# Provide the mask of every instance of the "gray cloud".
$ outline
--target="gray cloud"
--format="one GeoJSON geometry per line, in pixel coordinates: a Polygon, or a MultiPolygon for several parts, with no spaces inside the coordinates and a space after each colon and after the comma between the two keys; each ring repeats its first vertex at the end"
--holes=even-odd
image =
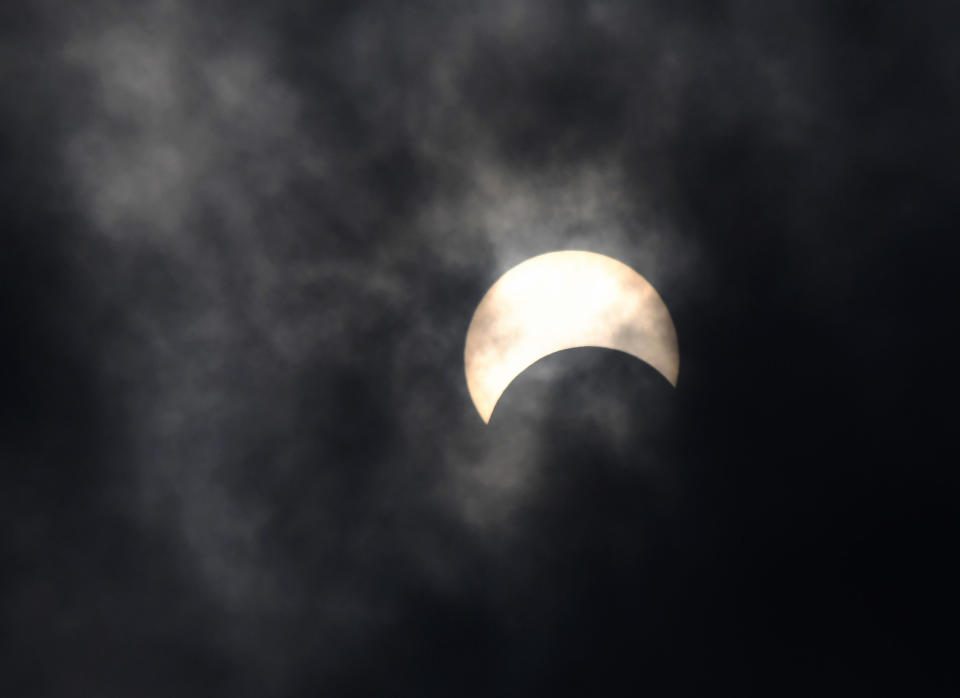
{"type": "MultiPolygon", "coordinates": [[[[39,292],[18,277],[50,324],[37,334],[70,347],[88,382],[49,378],[50,394],[72,393],[105,426],[85,507],[117,517],[90,529],[121,536],[115,571],[89,550],[45,571],[52,579],[92,568],[83,591],[97,600],[62,622],[61,646],[105,628],[91,647],[124,648],[159,675],[155,693],[382,695],[441,695],[598,693],[638,662],[656,675],[662,654],[703,666],[672,679],[695,695],[711,668],[733,681],[753,650],[784,675],[798,675],[794,649],[789,631],[759,651],[745,636],[768,637],[776,592],[813,561],[803,536],[823,523],[805,508],[813,499],[832,512],[817,465],[832,451],[855,463],[856,452],[827,425],[876,414],[842,386],[869,382],[878,310],[854,314],[864,340],[845,335],[843,305],[868,308],[873,284],[904,258],[891,232],[870,266],[853,253],[865,248],[860,218],[885,231],[895,204],[937,210],[931,194],[871,195],[882,171],[917,173],[865,116],[884,108],[857,95],[881,85],[863,57],[825,6],[789,10],[764,3],[558,2],[250,4],[227,8],[159,0],[136,7],[101,1],[81,11],[38,3],[38,25],[56,51],[41,61],[48,84],[50,145],[70,220],[55,270],[74,284],[39,292]],[[539,361],[508,390],[490,426],[482,424],[467,394],[462,362],[464,336],[475,305],[496,277],[529,256],[557,249],[588,249],[622,259],[654,283],[676,319],[682,362],[677,391],[651,369],[610,352],[576,350],[539,361]],[[825,382],[832,366],[843,366],[847,379],[825,382]],[[573,681],[579,666],[597,685],[573,681]]],[[[132,671],[108,680],[61,678],[55,686],[142,694],[142,678],[132,671]]],[[[22,614],[55,607],[43,583],[24,575],[22,614]]],[[[892,395],[907,381],[888,377],[892,395]]],[[[806,623],[785,611],[790,629],[806,623]]]]}
{"type": "MultiPolygon", "coordinates": [[[[314,409],[338,410],[334,385],[341,370],[379,361],[382,409],[396,412],[397,448],[376,467],[397,467],[388,461],[429,460],[432,481],[448,483],[418,495],[420,506],[450,508],[481,530],[504,517],[529,485],[539,453],[534,438],[519,435],[491,446],[479,433],[463,392],[459,353],[471,298],[466,296],[451,316],[412,276],[422,264],[440,265],[450,275],[467,273],[479,285],[528,256],[551,249],[590,248],[644,264],[655,279],[671,268],[690,273],[690,256],[636,188],[630,191],[617,155],[606,148],[576,164],[515,173],[496,145],[499,115],[487,120],[463,90],[489,41],[506,42],[506,55],[533,65],[544,60],[529,44],[548,41],[552,21],[548,6],[488,8],[475,17],[453,13],[435,28],[452,39],[426,47],[412,34],[394,34],[391,23],[363,11],[345,21],[332,50],[363,120],[373,120],[372,139],[344,145],[336,133],[310,120],[331,95],[304,94],[280,73],[276,37],[242,32],[238,40],[211,42],[212,17],[177,3],[159,3],[136,20],[107,16],[67,42],[63,60],[82,73],[94,95],[66,145],[67,161],[93,226],[114,267],[116,294],[131,294],[128,317],[133,334],[109,358],[112,370],[135,391],[125,396],[137,415],[134,460],[140,472],[147,509],[169,517],[213,592],[233,604],[273,598],[283,573],[261,554],[270,539],[264,532],[280,503],[238,492],[231,475],[252,449],[265,470],[354,467],[323,451],[300,453],[290,429],[305,390],[322,394],[314,409]],[[406,148],[439,178],[461,182],[418,198],[409,215],[399,219],[388,210],[391,182],[377,183],[379,151],[406,148]],[[383,240],[373,237],[359,260],[339,250],[331,228],[346,225],[359,230],[391,226],[383,240]],[[171,280],[174,288],[140,289],[142,263],[171,280]],[[381,77],[398,58],[417,72],[392,86],[381,77]],[[451,407],[434,403],[437,388],[461,400],[455,421],[438,413],[451,407]],[[399,104],[405,122],[393,128],[380,121],[399,104]],[[381,337],[381,325],[404,325],[381,337]],[[428,390],[419,371],[434,373],[428,390]],[[301,380],[320,361],[311,384],[301,380]],[[171,514],[155,502],[174,501],[171,514]],[[325,209],[312,213],[317,198],[325,209]]],[[[670,103],[644,110],[648,120],[669,121],[670,103]]]]}

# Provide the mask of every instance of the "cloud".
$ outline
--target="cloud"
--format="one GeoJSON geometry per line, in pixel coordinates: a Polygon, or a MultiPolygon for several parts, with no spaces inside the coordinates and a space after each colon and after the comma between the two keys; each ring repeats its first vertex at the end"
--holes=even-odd
{"type": "MultiPolygon", "coordinates": [[[[902,163],[880,129],[860,131],[875,106],[857,91],[882,82],[868,71],[842,70],[849,44],[824,26],[825,8],[787,11],[753,3],[497,2],[482,3],[275,3],[201,7],[182,2],[96,3],[79,16],[49,3],[43,18],[58,50],[49,72],[53,146],[72,219],[61,263],[79,281],[56,318],[82,306],[93,393],[110,407],[110,496],[131,532],[123,563],[141,570],[99,580],[115,617],[145,618],[163,629],[152,633],[231,680],[234,693],[388,693],[379,682],[423,695],[497,693],[505,684],[558,693],[578,671],[611,677],[660,651],[714,657],[686,636],[716,648],[743,602],[723,559],[770,558],[743,530],[817,489],[801,476],[826,438],[798,431],[857,402],[839,399],[813,410],[804,395],[835,396],[817,380],[823,345],[852,374],[861,345],[843,335],[839,306],[868,293],[853,261],[864,237],[844,232],[858,216],[886,226],[885,207],[865,194],[875,164],[894,174],[902,163]],[[619,259],[641,272],[661,293],[678,327],[682,371],[676,392],[649,367],[601,350],[574,350],[533,365],[507,392],[491,425],[483,425],[468,396],[463,371],[464,337],[477,302],[500,274],[528,257],[557,249],[587,249],[619,259]]],[[[76,627],[108,624],[93,605],[76,627]]],[[[781,513],[766,530],[777,536],[790,524],[781,513]]],[[[130,651],[142,661],[164,653],[151,646],[130,651]]],[[[868,327],[880,313],[863,311],[857,325],[868,327]]],[[[765,616],[746,632],[767,633],[765,616]]]]}
{"type": "Polygon", "coordinates": [[[96,237],[88,243],[102,252],[101,264],[91,270],[123,309],[127,330],[103,359],[122,389],[119,396],[134,416],[131,461],[142,482],[141,508],[151,516],[158,516],[176,531],[213,591],[231,603],[248,602],[275,583],[261,561],[259,534],[269,514],[253,501],[240,502],[228,484],[230,464],[249,443],[234,424],[240,414],[281,413],[291,408],[275,389],[271,405],[252,406],[256,381],[290,381],[280,368],[263,366],[274,375],[256,377],[256,367],[264,356],[300,354],[306,342],[303,330],[284,324],[297,319],[275,314],[276,296],[286,296],[281,275],[298,273],[268,246],[280,248],[293,232],[277,199],[296,173],[313,170],[320,160],[297,140],[298,99],[271,68],[269,56],[252,40],[220,47],[210,40],[210,19],[176,3],[155,3],[138,17],[108,15],[74,35],[63,51],[66,64],[79,72],[92,96],[75,114],[75,128],[66,145],[67,163],[96,237]]]}
{"type": "Polygon", "coordinates": [[[121,300],[128,328],[107,360],[136,419],[132,459],[140,474],[147,511],[169,518],[213,591],[233,603],[248,601],[280,583],[261,553],[281,503],[247,492],[235,474],[242,466],[286,473],[307,467],[350,468],[369,456],[367,467],[396,468],[394,461],[432,460],[432,480],[450,483],[414,496],[415,506],[453,508],[467,521],[486,525],[527,489],[537,443],[518,436],[491,449],[473,431],[473,416],[463,395],[461,355],[464,327],[482,285],[522,258],[551,249],[588,248],[642,262],[654,276],[688,258],[629,179],[608,147],[575,163],[514,171],[500,144],[506,116],[477,101],[464,85],[486,76],[475,71],[491,40],[522,63],[540,65],[551,46],[532,51],[529,42],[547,42],[554,22],[544,5],[485,10],[475,19],[455,12],[435,19],[454,39],[423,47],[412,33],[394,33],[383,16],[360,11],[344,18],[334,43],[341,70],[328,90],[318,92],[284,74],[278,37],[230,23],[237,37],[218,39],[213,16],[177,3],[157,3],[135,17],[111,14],[83,26],[63,49],[66,65],[80,72],[91,94],[66,145],[67,163],[107,264],[94,270],[121,300]],[[327,415],[311,418],[320,434],[346,431],[338,386],[343,373],[365,373],[360,390],[376,390],[383,440],[399,449],[388,458],[358,451],[350,436],[339,449],[295,430],[305,408],[327,415]],[[395,181],[388,172],[397,158],[413,158],[436,184],[430,189],[395,181]],[[355,137],[342,122],[333,99],[348,100],[360,114],[355,137]],[[384,81],[397,57],[424,71],[384,81]],[[440,302],[453,275],[463,280],[453,303],[440,302]],[[399,106],[406,122],[396,126],[383,120],[399,106]],[[459,400],[453,419],[436,408],[459,400]],[[424,264],[436,271],[416,279],[424,264]],[[367,240],[358,257],[351,246],[367,240]]]}

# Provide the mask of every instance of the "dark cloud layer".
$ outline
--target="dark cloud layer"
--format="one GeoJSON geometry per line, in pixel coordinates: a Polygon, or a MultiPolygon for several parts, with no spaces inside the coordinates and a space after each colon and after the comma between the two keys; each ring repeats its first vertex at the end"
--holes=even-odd
{"type": "Polygon", "coordinates": [[[948,244],[956,226],[957,17],[949,4],[702,2],[267,3],[95,2],[80,8],[41,0],[0,12],[4,247],[0,254],[3,379],[0,388],[4,696],[173,695],[302,696],[678,695],[955,694],[958,676],[947,639],[954,628],[956,579],[950,564],[956,477],[942,445],[947,439],[948,244]],[[553,249],[589,249],[618,257],[649,278],[671,309],[680,338],[681,376],[674,390],[652,368],[612,351],[580,349],[549,356],[515,381],[485,426],[469,402],[462,370],[463,339],[472,311],[488,286],[515,262],[553,249]]]}

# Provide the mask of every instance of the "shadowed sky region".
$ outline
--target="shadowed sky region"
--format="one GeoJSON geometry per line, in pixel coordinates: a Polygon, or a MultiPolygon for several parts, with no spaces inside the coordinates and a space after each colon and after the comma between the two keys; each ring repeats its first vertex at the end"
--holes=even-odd
{"type": "Polygon", "coordinates": [[[947,248],[957,232],[960,47],[954,2],[731,1],[237,2],[31,0],[0,9],[0,329],[0,694],[13,698],[89,696],[279,698],[563,696],[957,696],[955,530],[957,477],[948,442],[954,282],[947,248]],[[462,360],[467,326],[483,294],[511,266],[552,250],[590,250],[629,264],[658,290],[676,325],[681,367],[675,389],[650,365],[612,349],[578,348],[546,356],[510,384],[486,426],[468,396],[462,360]]]}

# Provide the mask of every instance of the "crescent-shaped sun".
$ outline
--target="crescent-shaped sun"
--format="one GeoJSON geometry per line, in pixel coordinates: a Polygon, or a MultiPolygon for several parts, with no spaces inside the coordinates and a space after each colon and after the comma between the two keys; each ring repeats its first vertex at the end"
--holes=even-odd
{"type": "Polygon", "coordinates": [[[476,309],[467,332],[464,356],[468,391],[482,419],[488,423],[500,397],[514,379],[528,367],[543,357],[563,349],[591,346],[620,350],[648,363],[675,386],[679,371],[679,358],[676,331],[666,306],[653,286],[630,267],[610,257],[585,251],[559,251],[533,257],[507,271],[487,292],[476,309]]]}

